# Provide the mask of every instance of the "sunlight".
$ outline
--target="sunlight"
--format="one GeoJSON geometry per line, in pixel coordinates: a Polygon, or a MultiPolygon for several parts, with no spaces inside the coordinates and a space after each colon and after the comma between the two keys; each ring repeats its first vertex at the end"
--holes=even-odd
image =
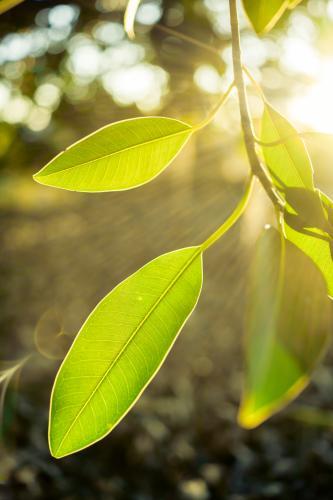
{"type": "Polygon", "coordinates": [[[310,86],[304,94],[293,98],[289,106],[289,110],[291,118],[319,132],[333,133],[333,59],[329,59],[322,62],[317,81],[310,86]]]}

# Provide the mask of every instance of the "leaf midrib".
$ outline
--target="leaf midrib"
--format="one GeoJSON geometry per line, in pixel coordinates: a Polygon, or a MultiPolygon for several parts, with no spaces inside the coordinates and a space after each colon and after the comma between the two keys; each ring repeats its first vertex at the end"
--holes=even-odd
{"type": "MultiPolygon", "coordinates": [[[[100,156],[100,157],[74,165],[60,169],[50,173],[43,173],[44,169],[46,170],[48,166],[52,164],[56,160],[51,160],[51,162],[47,165],[38,173],[35,176],[36,178],[41,177],[48,177],[62,172],[71,170],[76,168],[80,168],[85,166],[90,165],[103,160],[131,150],[137,148],[146,146],[153,143],[181,135],[186,133],[190,134],[192,131],[192,127],[188,126],[188,128],[178,132],[161,136],[151,140],[138,143],[132,145],[114,152],[100,156]]],[[[64,155],[73,148],[68,148],[70,149],[64,151],[64,155]]]]}
{"type": "Polygon", "coordinates": [[[158,306],[163,299],[170,291],[182,275],[188,268],[198,256],[202,251],[201,247],[199,246],[193,255],[177,274],[161,295],[151,307],[145,316],[134,330],[127,341],[117,355],[112,361],[110,365],[95,387],[90,395],[76,416],[63,437],[57,449],[57,455],[63,444],[67,438],[73,427],[80,417],[87,406],[91,401],[94,396],[105,380],[119,359],[127,349],[130,344],[133,340],[135,336],[158,306]]]}

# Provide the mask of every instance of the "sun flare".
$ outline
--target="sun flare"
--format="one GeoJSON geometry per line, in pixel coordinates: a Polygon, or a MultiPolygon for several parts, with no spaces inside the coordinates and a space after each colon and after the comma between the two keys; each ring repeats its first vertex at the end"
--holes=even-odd
{"type": "Polygon", "coordinates": [[[289,104],[289,110],[291,119],[301,123],[315,131],[333,134],[333,58],[323,61],[316,81],[310,85],[304,94],[294,97],[289,104]]]}

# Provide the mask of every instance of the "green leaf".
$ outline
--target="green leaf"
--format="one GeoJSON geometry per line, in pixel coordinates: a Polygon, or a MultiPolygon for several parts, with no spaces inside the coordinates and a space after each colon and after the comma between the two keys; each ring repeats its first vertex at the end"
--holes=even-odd
{"type": "Polygon", "coordinates": [[[178,120],[161,117],[144,117],[117,122],[103,128],[84,138],[71,146],[52,160],[34,176],[35,180],[42,184],[74,191],[93,192],[113,191],[130,189],[144,184],[150,181],[163,171],[180,151],[192,133],[191,126],[178,120]]]}
{"type": "Polygon", "coordinates": [[[329,222],[329,213],[333,213],[333,202],[325,195],[314,188],[312,164],[305,145],[295,129],[289,122],[270,106],[266,103],[262,123],[262,131],[261,138],[264,143],[274,143],[279,141],[282,143],[275,146],[262,146],[265,161],[274,183],[286,201],[285,224],[285,231],[286,237],[308,256],[312,259],[325,278],[328,294],[333,297],[333,263],[332,259],[333,251],[332,243],[333,233],[333,216],[329,222]]]}
{"type": "Polygon", "coordinates": [[[278,189],[282,192],[287,188],[302,188],[314,190],[313,175],[313,170],[310,158],[305,145],[301,138],[297,134],[297,130],[279,113],[266,102],[262,121],[261,134],[261,140],[265,143],[274,143],[280,141],[282,143],[274,146],[262,146],[265,162],[271,174],[273,181],[278,189]]]}
{"type": "Polygon", "coordinates": [[[242,426],[253,429],[283,407],[298,395],[308,383],[312,372],[324,353],[331,332],[332,318],[332,302],[327,298],[325,282],[312,261],[292,244],[282,238],[277,231],[271,228],[264,233],[259,240],[251,274],[247,320],[246,365],[246,376],[244,392],[239,413],[239,421],[242,426]]]}
{"type": "Polygon", "coordinates": [[[323,191],[318,190],[322,204],[327,215],[327,219],[329,224],[329,227],[332,234],[333,231],[333,201],[329,196],[322,192],[323,191]]]}
{"type": "Polygon", "coordinates": [[[288,7],[288,9],[293,9],[302,0],[243,0],[244,9],[253,27],[258,34],[267,32],[271,30],[279,20],[288,7]]]}
{"type": "Polygon", "coordinates": [[[326,232],[330,230],[327,213],[326,212],[321,198],[321,194],[317,189],[313,190],[310,190],[302,188],[285,188],[284,192],[288,205],[292,212],[287,212],[289,219],[294,221],[294,225],[296,229],[302,230],[305,228],[316,228],[326,232]]]}
{"type": "Polygon", "coordinates": [[[288,0],[243,0],[244,8],[249,18],[253,27],[257,33],[261,33],[268,32],[275,25],[282,15],[286,9],[288,5],[288,0]]]}
{"type": "MultiPolygon", "coordinates": [[[[328,295],[333,298],[333,203],[327,195],[319,191],[316,191],[318,194],[322,203],[322,212],[321,223],[317,220],[313,220],[311,225],[311,220],[310,213],[308,218],[286,212],[284,229],[287,239],[293,243],[309,257],[310,257],[322,274],[326,282],[327,290],[328,295]]],[[[312,213],[315,213],[314,208],[312,213]]]]}
{"type": "Polygon", "coordinates": [[[202,256],[201,247],[190,247],[163,255],[152,261],[121,283],[102,300],[88,318],[78,334],[57,375],[52,393],[51,402],[49,432],[49,442],[52,455],[57,458],[76,452],[103,438],[113,429],[131,408],[158,370],[176,339],[181,329],[196,305],[202,287],[202,256]]]}
{"type": "Polygon", "coordinates": [[[301,3],[302,0],[289,0],[288,9],[292,10],[293,9],[300,3],[301,3]]]}

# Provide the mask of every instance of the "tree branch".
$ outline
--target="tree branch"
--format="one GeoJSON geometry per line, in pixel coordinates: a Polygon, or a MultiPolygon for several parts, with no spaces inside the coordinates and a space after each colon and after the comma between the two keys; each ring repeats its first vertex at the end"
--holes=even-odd
{"type": "Polygon", "coordinates": [[[256,152],[254,136],[249,110],[245,85],[243,74],[241,52],[240,38],[237,7],[237,0],[229,0],[232,38],[232,46],[233,64],[235,85],[238,93],[239,101],[241,123],[247,154],[251,169],[254,175],[258,178],[274,205],[279,211],[283,210],[283,202],[273,185],[267,172],[261,164],[256,152]]]}

